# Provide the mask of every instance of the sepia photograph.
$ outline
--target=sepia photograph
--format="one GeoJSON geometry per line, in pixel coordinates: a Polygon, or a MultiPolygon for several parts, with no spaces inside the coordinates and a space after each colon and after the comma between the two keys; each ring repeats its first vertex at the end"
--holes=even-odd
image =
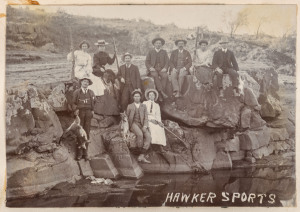
{"type": "Polygon", "coordinates": [[[222,4],[164,5],[6,5],[5,64],[5,103],[6,208],[113,207],[297,207],[295,126],[296,114],[296,51],[297,29],[297,4],[222,4]]]}

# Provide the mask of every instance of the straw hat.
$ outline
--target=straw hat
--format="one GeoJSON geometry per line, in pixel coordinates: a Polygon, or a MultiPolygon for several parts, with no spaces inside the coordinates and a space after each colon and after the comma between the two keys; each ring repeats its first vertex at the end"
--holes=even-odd
{"type": "Polygon", "coordinates": [[[157,101],[159,95],[157,90],[155,89],[149,88],[147,89],[146,89],[145,93],[145,97],[148,101],[149,99],[149,93],[152,92],[155,94],[155,98],[154,101],[157,101]]]}
{"type": "Polygon", "coordinates": [[[108,43],[104,40],[98,40],[97,43],[93,43],[97,46],[103,46],[108,44],[110,43],[108,43]]]}
{"type": "Polygon", "coordinates": [[[141,93],[140,89],[136,89],[131,93],[132,97],[137,93],[139,93],[142,98],[142,91],[141,93]]]}
{"type": "Polygon", "coordinates": [[[123,62],[124,61],[126,56],[130,56],[131,60],[133,56],[133,55],[128,52],[126,52],[122,57],[123,62]]]}

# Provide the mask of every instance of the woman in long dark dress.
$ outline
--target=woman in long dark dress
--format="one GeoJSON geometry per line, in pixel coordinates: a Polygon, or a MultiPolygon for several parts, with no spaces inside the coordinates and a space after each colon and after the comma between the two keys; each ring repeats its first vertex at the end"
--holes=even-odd
{"type": "Polygon", "coordinates": [[[117,98],[117,93],[118,91],[115,85],[115,75],[112,70],[108,69],[106,71],[105,65],[109,64],[109,66],[113,64],[116,58],[116,52],[112,58],[111,58],[107,52],[105,52],[105,47],[108,43],[105,42],[105,40],[98,40],[98,42],[94,44],[98,46],[98,52],[94,54],[93,63],[93,74],[100,78],[101,78],[102,81],[105,88],[103,94],[100,96],[96,96],[96,99],[94,109],[95,113],[102,115],[119,115],[119,110],[117,98]]]}

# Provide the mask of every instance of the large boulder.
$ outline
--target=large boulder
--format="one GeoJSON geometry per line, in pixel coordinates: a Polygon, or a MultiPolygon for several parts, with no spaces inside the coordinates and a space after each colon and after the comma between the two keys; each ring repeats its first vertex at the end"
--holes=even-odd
{"type": "Polygon", "coordinates": [[[143,171],[141,167],[139,165],[136,159],[132,154],[129,149],[125,140],[122,138],[120,133],[113,128],[111,129],[106,131],[103,135],[103,137],[107,151],[112,159],[113,163],[117,169],[121,176],[137,179],[141,178],[143,175],[143,171]]]}
{"type": "Polygon", "coordinates": [[[239,135],[240,143],[240,149],[243,150],[254,150],[266,145],[268,145],[270,141],[270,133],[269,128],[268,128],[265,126],[258,130],[248,130],[244,132],[239,135]]]}
{"type": "Polygon", "coordinates": [[[204,126],[221,128],[222,127],[236,127],[238,124],[240,116],[240,111],[243,105],[238,98],[233,98],[233,91],[230,78],[226,75],[223,78],[225,98],[220,98],[217,90],[213,88],[210,84],[202,84],[199,82],[193,82],[193,76],[188,76],[186,77],[183,89],[185,90],[183,97],[175,100],[175,102],[169,101],[165,101],[161,108],[162,112],[167,116],[190,126],[204,126]]]}
{"type": "Polygon", "coordinates": [[[79,168],[76,162],[70,156],[68,152],[65,147],[61,147],[50,154],[49,153],[37,154],[40,156],[30,159],[33,161],[28,161],[28,157],[17,159],[15,157],[7,160],[7,198],[24,197],[33,196],[46,190],[52,187],[61,182],[73,182],[80,174],[79,168]]]}

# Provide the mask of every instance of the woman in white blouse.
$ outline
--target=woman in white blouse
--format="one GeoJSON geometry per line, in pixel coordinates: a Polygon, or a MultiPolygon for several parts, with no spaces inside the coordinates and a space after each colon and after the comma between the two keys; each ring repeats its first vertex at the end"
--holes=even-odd
{"type": "Polygon", "coordinates": [[[165,132],[163,127],[163,123],[161,121],[161,117],[160,106],[155,102],[158,98],[158,93],[156,89],[147,89],[145,92],[145,98],[148,100],[142,103],[146,105],[147,109],[149,123],[149,127],[152,139],[151,144],[158,145],[159,151],[164,152],[163,146],[166,146],[166,139],[165,132]]]}
{"type": "Polygon", "coordinates": [[[87,51],[90,46],[91,45],[85,40],[81,42],[79,46],[80,50],[78,50],[74,51],[74,59],[73,56],[73,52],[70,52],[67,57],[68,61],[72,61],[75,60],[75,62],[74,73],[76,78],[79,79],[83,78],[83,76],[89,76],[93,83],[89,88],[94,92],[96,96],[102,96],[104,93],[105,87],[101,78],[98,77],[93,74],[92,63],[92,59],[90,55],[87,51]]]}

